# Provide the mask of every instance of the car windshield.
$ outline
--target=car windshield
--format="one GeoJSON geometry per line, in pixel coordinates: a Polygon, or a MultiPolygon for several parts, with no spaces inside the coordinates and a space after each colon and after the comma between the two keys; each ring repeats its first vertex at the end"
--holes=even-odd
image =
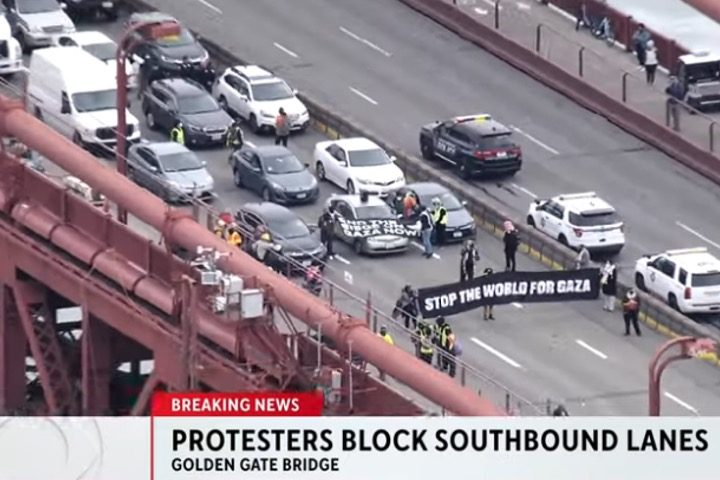
{"type": "Polygon", "coordinates": [[[275,175],[280,174],[287,174],[300,172],[304,170],[304,166],[292,153],[279,156],[271,157],[264,157],[263,162],[266,173],[275,175]]]}
{"type": "Polygon", "coordinates": [[[443,193],[438,195],[419,195],[420,204],[430,207],[434,198],[439,198],[443,205],[448,211],[452,211],[461,209],[464,207],[457,198],[453,194],[448,192],[443,193]]]}
{"type": "Polygon", "coordinates": [[[510,133],[505,135],[499,135],[483,137],[482,140],[482,149],[492,149],[511,148],[515,146],[511,139],[510,133]]]}
{"type": "Polygon", "coordinates": [[[72,101],[76,110],[80,113],[116,109],[116,90],[108,90],[78,93],[72,95],[72,101]]]}
{"type": "Polygon", "coordinates": [[[698,80],[713,79],[718,79],[720,76],[720,62],[709,62],[705,63],[693,64],[685,66],[689,82],[693,82],[698,80]]]}
{"type": "Polygon", "coordinates": [[[621,223],[621,221],[616,213],[617,212],[608,212],[585,214],[576,214],[570,211],[569,216],[569,220],[570,224],[580,227],[606,226],[621,223]]]}
{"type": "Polygon", "coordinates": [[[17,6],[19,13],[29,14],[59,11],[60,7],[56,0],[22,0],[17,2],[17,6]]]}
{"type": "Polygon", "coordinates": [[[366,206],[356,208],[357,219],[363,220],[380,219],[388,219],[395,218],[391,211],[388,207],[384,206],[366,206]]]}
{"type": "Polygon", "coordinates": [[[219,108],[217,104],[213,98],[207,94],[200,94],[202,95],[197,95],[178,98],[179,108],[180,112],[184,114],[196,114],[208,112],[217,111],[219,108]]]}
{"type": "Polygon", "coordinates": [[[714,272],[715,273],[697,274],[692,275],[691,283],[692,287],[720,287],[720,273],[714,272]]]}
{"type": "Polygon", "coordinates": [[[308,227],[299,219],[288,219],[286,218],[281,220],[268,223],[269,228],[274,235],[281,238],[290,239],[309,236],[310,234],[308,227]]]}
{"type": "Polygon", "coordinates": [[[391,163],[391,161],[385,152],[379,148],[372,148],[374,149],[350,151],[349,154],[349,160],[350,166],[357,167],[365,167],[385,165],[391,163]]]}
{"type": "Polygon", "coordinates": [[[271,101],[285,99],[289,98],[293,96],[293,92],[285,82],[280,81],[275,82],[252,85],[253,97],[256,101],[271,101]]]}
{"type": "Polygon", "coordinates": [[[178,153],[165,154],[160,157],[160,161],[165,172],[178,172],[194,170],[202,168],[202,164],[194,153],[190,152],[176,152],[178,153]]]}
{"type": "Polygon", "coordinates": [[[116,55],[116,46],[113,42],[104,43],[88,44],[83,47],[87,52],[105,62],[111,60],[115,59],[116,55]]]}
{"type": "Polygon", "coordinates": [[[154,42],[163,47],[169,47],[169,48],[185,46],[195,43],[195,39],[189,31],[182,27],[178,35],[170,35],[154,39],[154,42]]]}

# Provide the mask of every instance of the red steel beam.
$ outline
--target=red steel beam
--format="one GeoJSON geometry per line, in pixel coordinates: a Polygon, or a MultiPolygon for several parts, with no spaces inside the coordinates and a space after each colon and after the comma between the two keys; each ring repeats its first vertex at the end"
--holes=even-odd
{"type": "Polygon", "coordinates": [[[454,380],[402,350],[388,345],[370,330],[361,326],[364,321],[341,316],[331,306],[301,289],[287,279],[272,272],[240,250],[231,248],[223,241],[193,220],[183,215],[170,215],[172,209],[162,200],[101,164],[90,154],[57,133],[24,110],[21,103],[0,96],[0,132],[15,137],[65,170],[76,176],[145,223],[164,233],[165,241],[193,252],[197,246],[211,247],[229,254],[219,264],[228,271],[244,276],[253,276],[271,287],[280,305],[292,315],[313,327],[321,326],[323,334],[331,338],[340,346],[352,342],[353,351],[375,366],[451,412],[468,416],[499,416],[507,414],[474,392],[457,384],[454,380]]]}

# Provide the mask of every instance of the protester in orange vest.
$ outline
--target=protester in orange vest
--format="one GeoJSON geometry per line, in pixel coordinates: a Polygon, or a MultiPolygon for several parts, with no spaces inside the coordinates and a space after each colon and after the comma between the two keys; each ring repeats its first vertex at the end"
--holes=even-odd
{"type": "Polygon", "coordinates": [[[286,148],[290,131],[290,127],[288,118],[286,113],[283,108],[279,108],[279,113],[276,118],[275,127],[275,132],[276,136],[275,141],[275,145],[282,144],[286,148]]]}

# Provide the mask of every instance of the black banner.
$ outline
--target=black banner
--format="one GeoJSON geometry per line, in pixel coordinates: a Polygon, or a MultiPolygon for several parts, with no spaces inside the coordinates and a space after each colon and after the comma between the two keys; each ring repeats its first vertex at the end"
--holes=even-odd
{"type": "Polygon", "coordinates": [[[599,269],[583,269],[568,271],[505,272],[478,277],[471,281],[419,289],[419,300],[422,317],[427,318],[454,315],[486,305],[506,304],[515,302],[532,303],[598,299],[599,294],[600,278],[599,269]]]}
{"type": "Polygon", "coordinates": [[[337,224],[345,237],[363,239],[377,236],[390,235],[405,237],[417,237],[420,235],[419,231],[395,219],[378,219],[356,220],[347,219],[339,216],[336,219],[337,224]]]}

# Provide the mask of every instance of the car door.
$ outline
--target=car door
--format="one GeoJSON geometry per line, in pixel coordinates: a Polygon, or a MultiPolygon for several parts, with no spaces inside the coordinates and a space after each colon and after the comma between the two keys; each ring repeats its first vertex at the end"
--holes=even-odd
{"type": "Polygon", "coordinates": [[[456,153],[457,149],[456,142],[453,136],[451,129],[441,125],[438,129],[438,134],[435,147],[436,154],[445,160],[456,164],[456,153]]]}
{"type": "Polygon", "coordinates": [[[241,118],[248,119],[250,115],[249,100],[249,90],[246,83],[238,77],[234,75],[226,75],[226,82],[231,91],[232,95],[229,95],[228,101],[232,110],[236,112],[241,118]]]}
{"type": "Polygon", "coordinates": [[[682,294],[681,289],[675,287],[677,283],[675,279],[677,265],[672,261],[668,259],[663,260],[660,270],[661,275],[658,276],[658,289],[657,291],[658,295],[667,300],[671,292],[675,295],[677,301],[678,295],[682,294]]]}
{"type": "Polygon", "coordinates": [[[673,275],[674,276],[675,264],[666,258],[664,257],[658,257],[648,265],[648,273],[647,278],[645,278],[646,285],[649,291],[666,300],[672,280],[668,275],[673,275]]]}
{"type": "Polygon", "coordinates": [[[331,157],[326,168],[326,174],[332,182],[344,188],[346,186],[349,174],[348,156],[344,149],[336,144],[332,144],[327,150],[331,157]]]}
{"type": "MultiPolygon", "coordinates": [[[[351,220],[354,217],[352,209],[346,202],[342,201],[337,201],[335,205],[335,209],[336,215],[342,218],[351,220]]],[[[337,222],[335,225],[335,232],[338,237],[343,241],[347,243],[352,243],[353,239],[345,236],[342,229],[337,222]]]]}
{"type": "Polygon", "coordinates": [[[250,236],[254,235],[258,226],[264,223],[258,216],[250,212],[242,211],[242,216],[241,223],[243,227],[250,236]]]}
{"type": "Polygon", "coordinates": [[[241,162],[244,163],[244,173],[245,175],[244,179],[245,183],[250,189],[259,194],[261,193],[265,185],[262,167],[259,157],[256,152],[244,152],[241,156],[241,162]]]}
{"type": "Polygon", "coordinates": [[[553,238],[558,239],[562,231],[562,219],[564,215],[564,208],[555,202],[550,201],[541,207],[540,212],[540,229],[545,233],[553,238]]]}
{"type": "MultiPolygon", "coordinates": [[[[52,125],[59,132],[68,137],[72,137],[75,133],[74,128],[75,123],[73,120],[72,106],[69,94],[63,90],[60,94],[60,104],[59,115],[47,115],[43,117],[45,121],[52,125]]],[[[58,111],[54,109],[50,111],[58,111]]]]}
{"type": "Polygon", "coordinates": [[[137,183],[152,191],[157,191],[157,185],[156,177],[159,166],[154,156],[150,150],[145,148],[139,148],[135,151],[137,152],[137,164],[134,173],[137,183]]]}

